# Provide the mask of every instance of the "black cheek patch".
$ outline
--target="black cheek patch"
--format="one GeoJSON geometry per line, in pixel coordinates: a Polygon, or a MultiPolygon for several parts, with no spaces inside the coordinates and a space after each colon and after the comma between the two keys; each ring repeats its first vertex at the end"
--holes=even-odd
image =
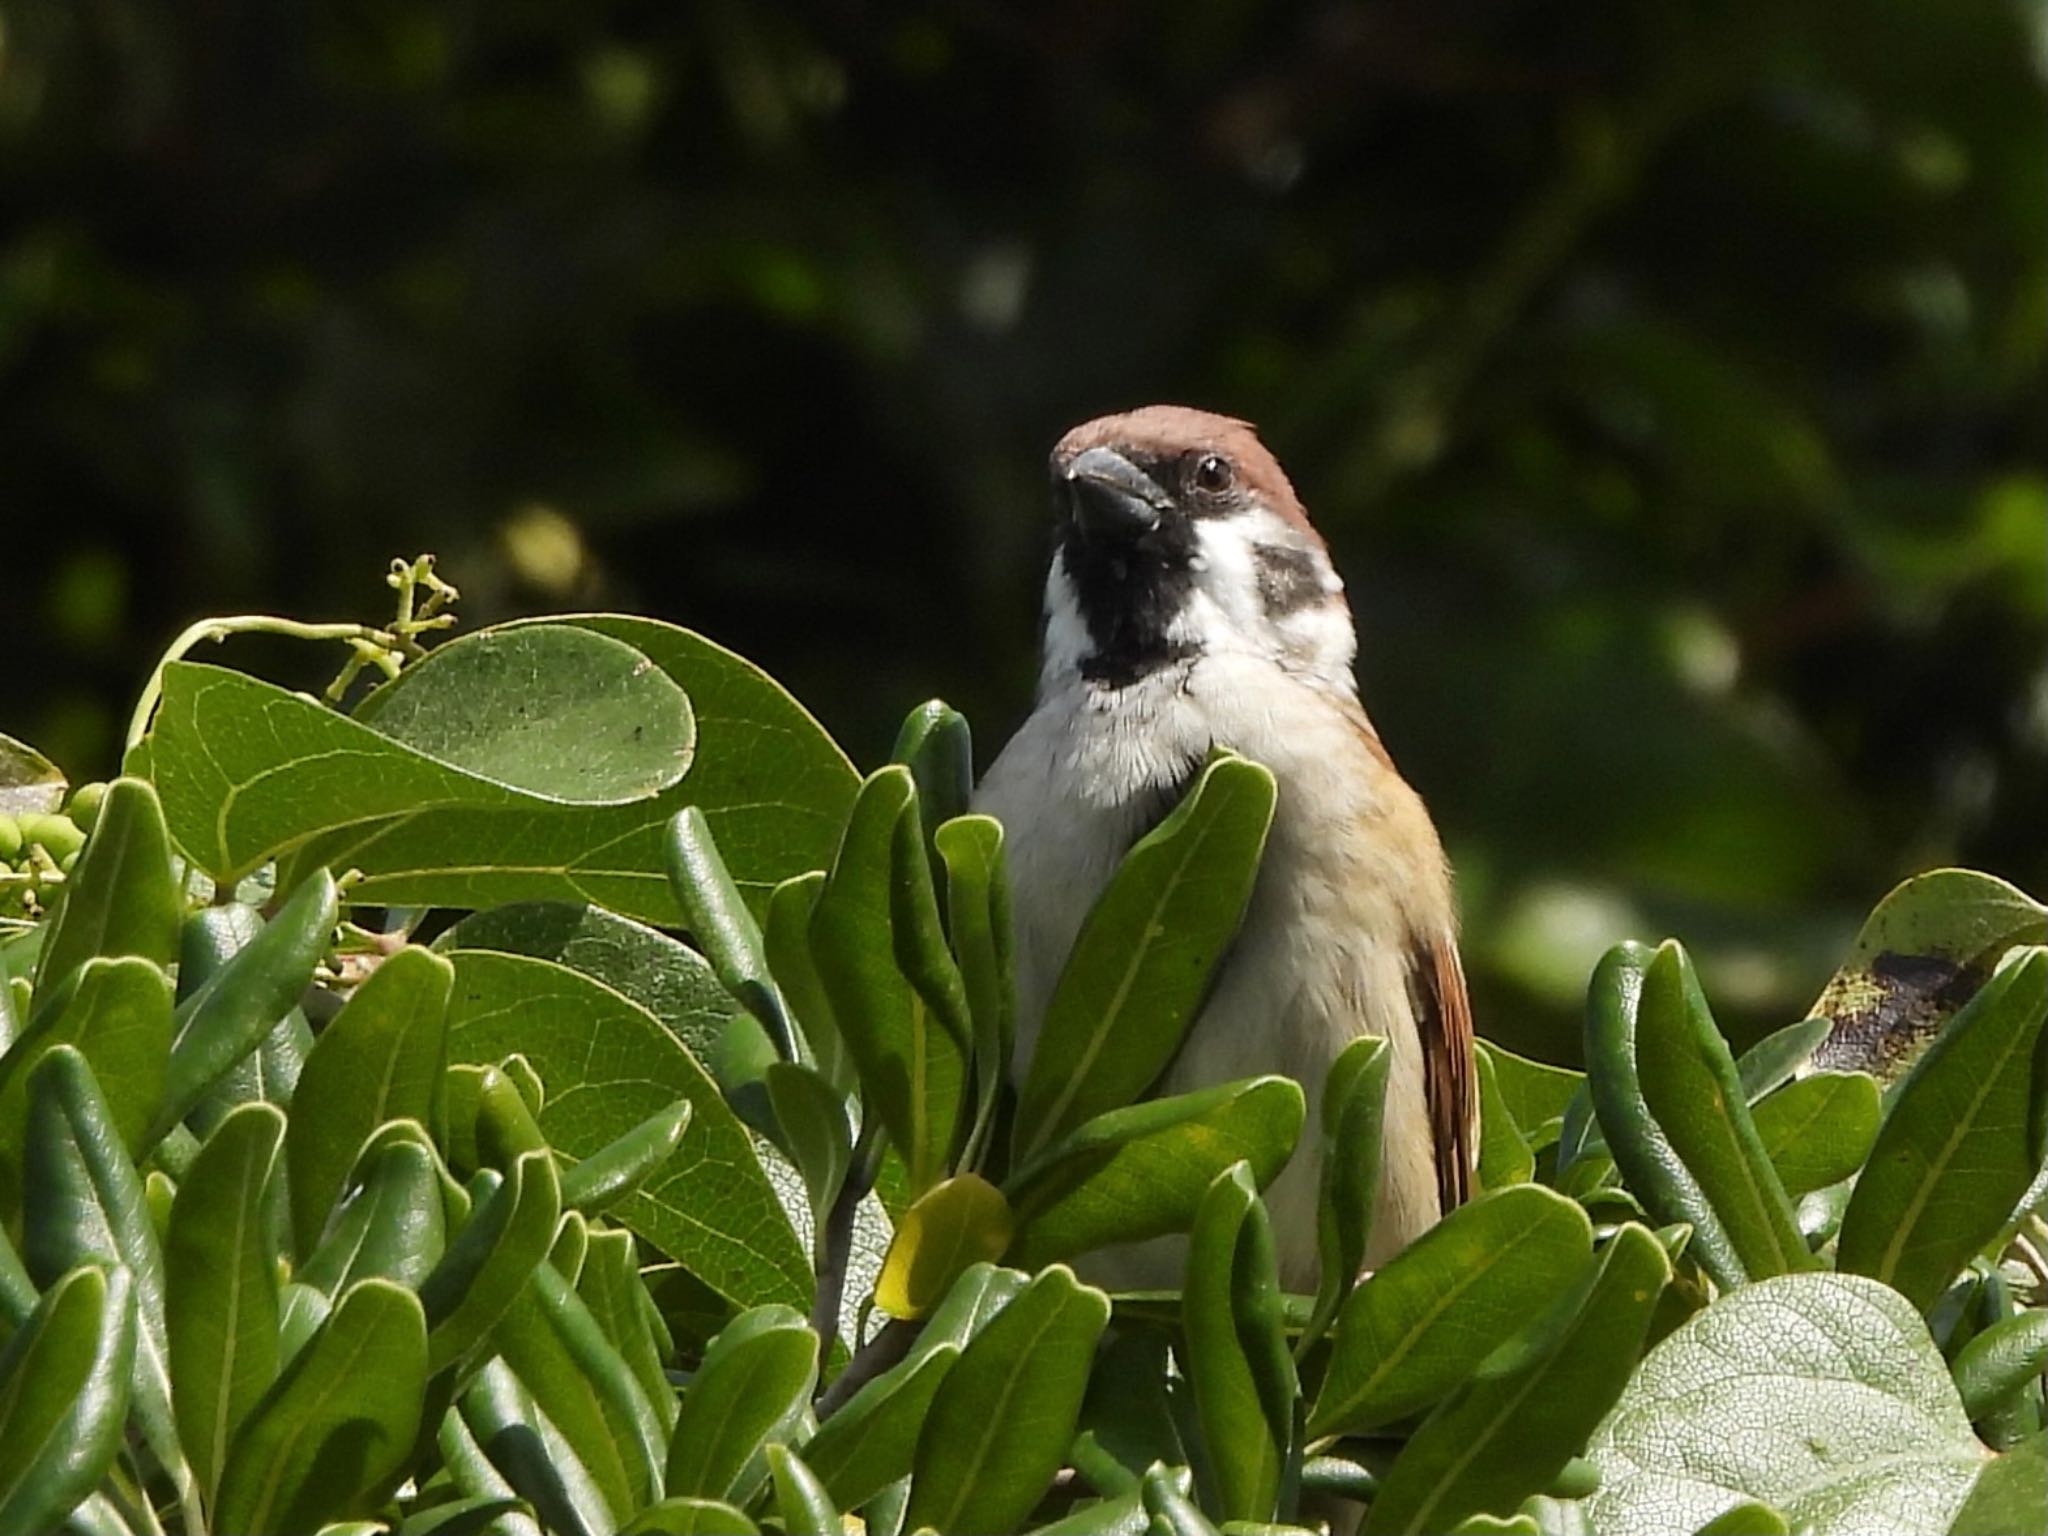
{"type": "Polygon", "coordinates": [[[1322,601],[1325,595],[1322,565],[1312,553],[1301,549],[1275,545],[1257,545],[1253,551],[1261,602],[1269,618],[1279,619],[1322,601]]]}

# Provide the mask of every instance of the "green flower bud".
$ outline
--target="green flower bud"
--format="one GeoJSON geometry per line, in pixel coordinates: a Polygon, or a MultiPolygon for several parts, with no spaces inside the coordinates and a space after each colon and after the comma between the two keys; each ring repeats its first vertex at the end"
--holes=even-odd
{"type": "Polygon", "coordinates": [[[90,832],[96,822],[108,785],[103,781],[95,781],[78,787],[73,793],[64,812],[80,827],[90,832]]]}
{"type": "Polygon", "coordinates": [[[20,853],[23,846],[23,837],[19,824],[13,816],[0,812],[0,860],[12,860],[20,853]]]}
{"type": "Polygon", "coordinates": [[[41,845],[55,862],[84,846],[85,834],[67,815],[29,812],[18,817],[21,834],[27,842],[41,845]]]}

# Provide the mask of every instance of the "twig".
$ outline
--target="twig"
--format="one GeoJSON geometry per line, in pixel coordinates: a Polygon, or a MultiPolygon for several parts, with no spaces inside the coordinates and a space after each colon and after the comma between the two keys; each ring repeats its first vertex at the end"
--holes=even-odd
{"type": "Polygon", "coordinates": [[[923,1323],[895,1320],[887,1324],[875,1338],[857,1351],[843,1370],[815,1403],[816,1416],[821,1424],[840,1408],[864,1385],[902,1360],[923,1330],[923,1323]]]}
{"type": "Polygon", "coordinates": [[[818,1232],[814,1246],[817,1285],[809,1324],[820,1340],[821,1351],[827,1352],[838,1335],[848,1256],[858,1206],[871,1188],[879,1161],[878,1118],[865,1124],[853,1150],[847,1174],[818,1232]]]}

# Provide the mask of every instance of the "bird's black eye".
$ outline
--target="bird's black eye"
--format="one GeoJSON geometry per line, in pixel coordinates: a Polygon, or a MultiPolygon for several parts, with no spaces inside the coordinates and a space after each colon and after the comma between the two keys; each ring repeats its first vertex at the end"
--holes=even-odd
{"type": "Polygon", "coordinates": [[[1215,454],[1207,454],[1200,458],[1194,469],[1194,483],[1197,488],[1207,493],[1219,493],[1230,488],[1234,478],[1232,467],[1227,459],[1215,454]]]}

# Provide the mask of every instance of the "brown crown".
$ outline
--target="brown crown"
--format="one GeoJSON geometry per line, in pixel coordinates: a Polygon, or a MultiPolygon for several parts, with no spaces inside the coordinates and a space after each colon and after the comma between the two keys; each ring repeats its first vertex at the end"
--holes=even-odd
{"type": "Polygon", "coordinates": [[[1142,459],[1166,458],[1193,451],[1213,451],[1231,460],[1241,481],[1259,496],[1268,508],[1318,540],[1296,493],[1277,460],[1260,441],[1252,423],[1190,407],[1161,404],[1098,418],[1068,431],[1053,451],[1055,463],[1063,463],[1094,447],[1112,448],[1142,459]]]}

